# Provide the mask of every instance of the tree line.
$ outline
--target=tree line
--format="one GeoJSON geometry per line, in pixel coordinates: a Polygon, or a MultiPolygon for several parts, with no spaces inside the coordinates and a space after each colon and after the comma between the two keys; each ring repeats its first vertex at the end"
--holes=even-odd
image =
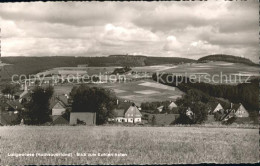
{"type": "Polygon", "coordinates": [[[256,114],[259,108],[259,100],[258,102],[259,94],[259,78],[252,79],[250,83],[242,83],[237,85],[217,84],[212,84],[201,82],[195,82],[195,84],[193,79],[192,81],[188,78],[184,78],[181,76],[176,76],[169,74],[166,73],[158,75],[155,72],[152,77],[154,80],[166,85],[178,87],[178,88],[186,93],[190,90],[195,90],[199,91],[201,98],[200,100],[205,103],[206,102],[210,100],[215,100],[218,102],[220,101],[214,98],[223,98],[229,100],[230,102],[237,103],[242,103],[249,112],[250,116],[256,116],[256,114]],[[168,82],[167,83],[167,79],[172,81],[168,82]],[[158,79],[158,76],[160,76],[160,79],[158,79]],[[178,81],[178,84],[175,82],[178,81]],[[215,97],[213,98],[209,98],[211,97],[215,97]],[[187,81],[182,81],[185,80],[187,81]]]}

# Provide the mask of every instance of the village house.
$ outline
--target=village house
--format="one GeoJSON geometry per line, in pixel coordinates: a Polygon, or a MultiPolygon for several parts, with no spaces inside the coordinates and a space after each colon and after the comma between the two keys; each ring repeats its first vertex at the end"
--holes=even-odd
{"type": "Polygon", "coordinates": [[[249,113],[248,112],[245,108],[240,102],[239,104],[235,104],[233,108],[235,113],[235,116],[238,117],[249,117],[249,113]]]}
{"type": "Polygon", "coordinates": [[[225,110],[224,109],[220,103],[212,102],[210,104],[209,102],[209,107],[208,114],[213,114],[221,110],[225,110]]]}
{"type": "Polygon", "coordinates": [[[124,102],[120,104],[119,104],[118,108],[113,111],[116,113],[115,118],[111,119],[108,120],[111,121],[120,122],[135,123],[141,123],[142,119],[141,121],[142,113],[141,115],[140,111],[137,106],[133,103],[128,102],[124,102]]]}
{"type": "Polygon", "coordinates": [[[11,111],[13,112],[18,111],[22,109],[24,109],[23,105],[20,104],[19,101],[15,100],[8,100],[2,103],[1,104],[1,109],[4,111],[11,111]]]}
{"type": "Polygon", "coordinates": [[[177,106],[173,101],[169,104],[168,109],[171,110],[175,108],[177,108],[177,106]]]}
{"type": "Polygon", "coordinates": [[[54,125],[64,125],[69,124],[69,120],[65,119],[63,116],[67,109],[70,109],[70,105],[68,101],[68,97],[65,93],[65,95],[55,95],[51,98],[50,103],[51,114],[52,122],[51,124],[54,125]]]}
{"type": "Polygon", "coordinates": [[[141,120],[141,117],[142,115],[136,105],[133,103],[126,112],[125,115],[126,120],[127,118],[127,122],[133,123],[137,123],[139,122],[140,124],[141,120]]]}
{"type": "Polygon", "coordinates": [[[18,117],[18,114],[20,110],[24,109],[22,105],[17,101],[13,100],[1,100],[0,113],[0,125],[13,125],[16,121],[18,117]]]}
{"type": "Polygon", "coordinates": [[[164,106],[160,106],[157,108],[158,112],[162,112],[164,108],[164,106]]]}
{"type": "Polygon", "coordinates": [[[232,104],[231,102],[231,108],[224,111],[224,113],[221,118],[222,121],[226,121],[233,117],[236,117],[236,119],[249,118],[249,114],[247,110],[245,108],[241,103],[237,104],[232,104]]]}
{"type": "Polygon", "coordinates": [[[62,116],[57,115],[53,115],[55,116],[52,116],[52,120],[51,124],[54,125],[68,125],[69,123],[69,121],[62,116]]]}

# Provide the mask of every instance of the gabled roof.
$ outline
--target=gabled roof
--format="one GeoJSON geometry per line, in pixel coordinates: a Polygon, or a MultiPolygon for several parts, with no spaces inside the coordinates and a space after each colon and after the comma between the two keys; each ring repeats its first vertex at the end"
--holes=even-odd
{"type": "Polygon", "coordinates": [[[68,101],[66,97],[62,95],[60,96],[52,97],[50,100],[50,109],[51,109],[58,103],[59,103],[63,106],[62,107],[66,108],[68,105],[68,101]]]}
{"type": "Polygon", "coordinates": [[[232,110],[233,108],[236,112],[238,109],[242,104],[233,104],[232,106],[232,110]]]}
{"type": "Polygon", "coordinates": [[[122,109],[126,111],[133,103],[129,102],[120,102],[117,106],[118,109],[122,109]]]}
{"type": "Polygon", "coordinates": [[[173,108],[178,106],[173,102],[171,102],[168,107],[169,108],[173,108]]]}
{"type": "Polygon", "coordinates": [[[12,100],[8,101],[5,103],[14,109],[21,109],[24,107],[20,104],[22,103],[18,103],[20,102],[16,100],[12,100]]]}
{"type": "Polygon", "coordinates": [[[224,120],[228,115],[232,116],[236,116],[234,114],[234,110],[232,109],[227,109],[226,111],[228,112],[226,113],[219,119],[224,120]]]}
{"type": "Polygon", "coordinates": [[[68,98],[64,95],[60,95],[59,97],[58,95],[58,100],[60,100],[64,105],[68,105],[68,98]]]}
{"type": "Polygon", "coordinates": [[[209,102],[208,104],[210,108],[211,110],[212,108],[212,110],[216,108],[219,103],[215,102],[209,102]]]}
{"type": "Polygon", "coordinates": [[[116,115],[114,116],[119,117],[124,117],[125,114],[125,110],[123,109],[114,109],[116,115]]]}
{"type": "Polygon", "coordinates": [[[61,124],[59,125],[64,124],[69,124],[69,121],[65,119],[65,118],[60,115],[56,115],[58,116],[55,115],[53,116],[52,117],[52,121],[53,119],[52,123],[53,125],[57,124],[61,124]]]}
{"type": "Polygon", "coordinates": [[[158,107],[156,108],[158,109],[163,109],[164,106],[160,106],[158,107]]]}
{"type": "Polygon", "coordinates": [[[127,111],[125,112],[125,116],[128,117],[141,117],[142,115],[139,110],[135,105],[131,105],[127,111]]]}

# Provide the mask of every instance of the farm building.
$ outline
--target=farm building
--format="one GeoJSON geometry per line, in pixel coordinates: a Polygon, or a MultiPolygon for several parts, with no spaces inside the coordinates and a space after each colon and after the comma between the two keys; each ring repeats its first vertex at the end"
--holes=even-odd
{"type": "MultiPolygon", "coordinates": [[[[241,103],[239,104],[232,104],[231,102],[231,108],[224,111],[224,112],[221,118],[222,121],[226,121],[231,118],[234,117],[236,117],[236,119],[244,118],[245,119],[249,118],[249,114],[248,112],[241,103]]],[[[238,121],[239,123],[239,120],[238,121]]]]}
{"type": "Polygon", "coordinates": [[[160,106],[157,108],[158,112],[162,112],[164,107],[165,106],[160,106]]]}
{"type": "Polygon", "coordinates": [[[224,109],[220,103],[219,103],[211,102],[213,103],[209,103],[209,109],[208,113],[211,114],[213,114],[219,111],[224,109]]]}
{"type": "Polygon", "coordinates": [[[125,117],[125,110],[123,109],[115,109],[114,111],[116,114],[114,119],[112,119],[113,121],[118,122],[126,122],[127,120],[125,117]]]}
{"type": "Polygon", "coordinates": [[[249,113],[248,112],[242,104],[241,103],[239,104],[235,104],[233,107],[235,114],[236,117],[242,117],[240,118],[245,117],[249,117],[249,113]]]}
{"type": "Polygon", "coordinates": [[[115,114],[116,112],[116,117],[112,119],[110,119],[110,121],[121,122],[136,123],[140,123],[141,121],[142,114],[140,112],[137,106],[133,103],[128,102],[124,102],[119,104],[117,109],[114,110],[115,114]]]}
{"type": "Polygon", "coordinates": [[[65,113],[66,109],[69,108],[68,98],[66,96],[62,95],[54,97],[50,100],[50,108],[52,111],[52,115],[63,115],[61,114],[65,113]]]}
{"type": "Polygon", "coordinates": [[[69,121],[65,119],[65,118],[60,115],[55,115],[53,116],[52,117],[52,123],[50,124],[55,125],[68,125],[69,123],[69,121]]]}
{"type": "Polygon", "coordinates": [[[125,118],[127,119],[127,122],[134,123],[142,122],[141,121],[141,117],[142,115],[139,110],[135,104],[132,104],[128,109],[125,114],[125,118]]]}
{"type": "Polygon", "coordinates": [[[52,110],[52,115],[60,115],[64,114],[66,110],[66,106],[60,101],[56,101],[54,105],[50,107],[52,110]]]}
{"type": "Polygon", "coordinates": [[[14,111],[12,112],[17,111],[19,110],[24,108],[23,107],[19,101],[15,100],[8,100],[2,103],[1,104],[1,109],[7,111],[14,111]]]}
{"type": "Polygon", "coordinates": [[[169,110],[172,110],[173,108],[177,108],[177,105],[173,102],[171,102],[168,107],[169,110]]]}
{"type": "Polygon", "coordinates": [[[96,123],[96,113],[94,112],[71,112],[70,115],[70,120],[69,124],[72,125],[80,124],[89,125],[95,125],[96,123]]]}

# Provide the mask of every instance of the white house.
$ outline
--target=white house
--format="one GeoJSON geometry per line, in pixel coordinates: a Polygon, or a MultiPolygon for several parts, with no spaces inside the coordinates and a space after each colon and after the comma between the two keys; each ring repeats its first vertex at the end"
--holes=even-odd
{"type": "Polygon", "coordinates": [[[56,103],[52,108],[52,115],[61,115],[65,113],[66,109],[66,107],[62,102],[58,101],[56,103]]]}
{"type": "Polygon", "coordinates": [[[173,108],[177,108],[177,105],[173,102],[171,102],[168,107],[169,110],[172,110],[173,108]]]}
{"type": "Polygon", "coordinates": [[[141,121],[142,114],[141,114],[139,110],[135,104],[132,104],[125,113],[125,117],[127,121],[127,122],[134,123],[140,123],[141,121]]]}
{"type": "Polygon", "coordinates": [[[141,121],[142,114],[140,112],[138,108],[135,104],[133,104],[129,106],[129,103],[126,103],[125,102],[124,107],[128,105],[128,108],[124,109],[123,108],[119,108],[114,110],[116,114],[115,118],[111,119],[109,119],[110,121],[121,122],[136,123],[140,123],[141,121]]]}
{"type": "Polygon", "coordinates": [[[225,110],[224,109],[220,103],[211,103],[209,111],[209,113],[215,113],[221,110],[225,110]]]}
{"type": "Polygon", "coordinates": [[[160,112],[162,112],[162,111],[164,107],[165,106],[160,106],[156,109],[160,112]]]}
{"type": "Polygon", "coordinates": [[[115,118],[111,119],[112,121],[119,122],[126,122],[127,120],[125,117],[125,110],[123,109],[116,109],[114,110],[116,114],[115,118]]]}
{"type": "Polygon", "coordinates": [[[242,104],[241,103],[237,105],[234,105],[233,110],[234,108],[235,116],[238,117],[249,117],[249,113],[248,112],[242,104]]]}

